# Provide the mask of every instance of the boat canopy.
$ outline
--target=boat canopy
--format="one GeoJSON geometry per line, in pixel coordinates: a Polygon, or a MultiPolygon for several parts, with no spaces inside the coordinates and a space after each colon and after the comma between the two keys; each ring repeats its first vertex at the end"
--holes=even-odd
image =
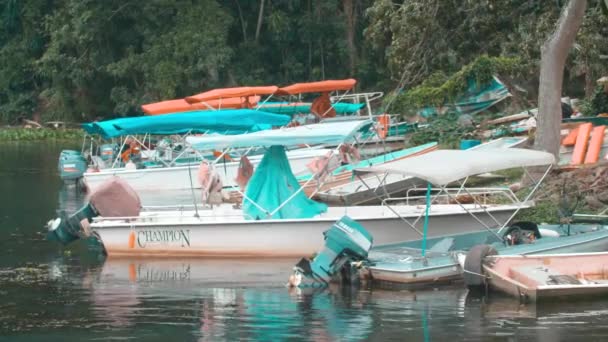
{"type": "Polygon", "coordinates": [[[287,146],[299,145],[328,144],[339,144],[355,136],[361,132],[366,132],[374,123],[370,120],[353,120],[347,121],[315,124],[277,129],[232,136],[216,135],[218,136],[192,136],[185,139],[193,148],[201,150],[227,148],[233,148],[257,146],[264,146],[266,147],[278,145],[287,146]]]}
{"type": "Polygon", "coordinates": [[[180,112],[215,109],[233,109],[246,108],[248,104],[253,105],[257,104],[260,99],[259,95],[248,98],[247,102],[245,98],[236,97],[238,98],[228,98],[195,103],[189,103],[183,99],[170,100],[147,104],[141,106],[143,112],[149,115],[170,114],[180,112]]]}
{"type": "Polygon", "coordinates": [[[337,91],[344,91],[351,90],[355,85],[357,81],[354,79],[346,79],[342,80],[329,80],[314,82],[298,83],[288,86],[277,89],[279,90],[275,93],[278,95],[295,95],[305,93],[319,93],[337,91]]]}
{"type": "Polygon", "coordinates": [[[154,134],[158,135],[183,134],[190,132],[201,133],[211,132],[229,134],[239,134],[247,132],[269,129],[273,126],[283,126],[291,121],[291,116],[270,113],[248,109],[238,109],[234,110],[202,111],[195,111],[166,115],[131,117],[84,124],[82,126],[85,131],[90,134],[98,134],[106,138],[136,134],[154,134]]]}
{"type": "Polygon", "coordinates": [[[189,103],[194,103],[215,100],[230,98],[241,97],[245,98],[260,95],[273,95],[279,88],[276,86],[258,86],[256,87],[242,87],[224,88],[214,89],[209,91],[186,97],[185,100],[189,103]]]}
{"type": "Polygon", "coordinates": [[[554,155],[546,152],[514,148],[499,148],[489,149],[481,150],[438,150],[422,155],[375,166],[355,169],[354,173],[391,173],[420,178],[438,186],[444,186],[452,182],[483,173],[513,168],[552,165],[555,161],[554,155]]]}
{"type": "MultiPolygon", "coordinates": [[[[262,104],[259,104],[256,108],[269,112],[290,115],[294,115],[302,113],[311,113],[311,102],[266,102],[262,104]]],[[[331,104],[337,114],[352,114],[363,108],[366,104],[362,103],[349,103],[339,102],[331,104]]]]}

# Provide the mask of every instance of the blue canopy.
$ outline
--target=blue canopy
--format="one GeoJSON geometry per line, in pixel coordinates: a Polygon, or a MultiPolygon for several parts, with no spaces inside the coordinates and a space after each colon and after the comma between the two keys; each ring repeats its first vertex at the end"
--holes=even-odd
{"type": "Polygon", "coordinates": [[[270,219],[310,218],[327,211],[327,205],[310,200],[302,190],[293,197],[280,209],[269,218],[268,214],[280,207],[283,202],[287,200],[296,192],[300,189],[300,185],[291,170],[290,165],[283,146],[271,146],[265,154],[262,160],[256,169],[252,177],[248,183],[243,201],[243,210],[247,218],[258,219],[270,219]],[[259,206],[265,209],[268,213],[260,209],[259,206]],[[258,206],[252,203],[253,200],[258,206]]]}
{"type": "Polygon", "coordinates": [[[268,129],[274,126],[283,126],[290,122],[291,116],[270,113],[248,109],[235,109],[233,110],[203,111],[195,111],[160,115],[122,118],[98,122],[83,124],[83,129],[90,134],[98,134],[106,138],[110,138],[132,134],[154,134],[158,135],[183,134],[190,132],[199,133],[212,132],[228,134],[237,134],[268,129]]]}

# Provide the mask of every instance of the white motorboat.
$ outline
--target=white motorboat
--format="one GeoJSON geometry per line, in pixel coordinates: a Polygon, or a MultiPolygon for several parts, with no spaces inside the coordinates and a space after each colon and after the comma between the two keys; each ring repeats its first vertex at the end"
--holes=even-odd
{"type": "MultiPolygon", "coordinates": [[[[534,205],[527,198],[520,202],[508,188],[493,189],[493,196],[502,196],[508,200],[496,205],[485,201],[466,204],[451,201],[464,191],[444,189],[446,184],[476,174],[508,168],[545,165],[553,163],[553,155],[544,152],[515,149],[495,151],[438,151],[362,170],[366,172],[380,172],[387,167],[395,168],[405,175],[420,177],[443,187],[444,195],[434,195],[433,201],[446,203],[433,205],[431,210],[414,197],[401,199],[404,203],[395,205],[331,207],[309,200],[288,167],[284,151],[278,144],[324,143],[330,141],[353,139],[357,133],[371,125],[371,121],[354,121],[340,124],[320,124],[253,133],[230,137],[196,137],[189,142],[194,146],[242,147],[256,144],[271,147],[250,180],[244,195],[243,208],[224,204],[202,208],[154,208],[139,212],[137,197],[128,203],[112,210],[104,210],[102,205],[97,205],[94,193],[89,205],[71,217],[51,221],[50,233],[67,242],[75,236],[95,236],[101,241],[108,255],[159,256],[300,256],[313,254],[323,243],[323,232],[334,222],[347,215],[361,223],[373,235],[376,246],[420,238],[425,214],[433,221],[433,228],[427,236],[436,236],[501,227],[510,220],[517,210],[534,205]],[[119,209],[123,207],[137,208],[137,212],[129,211],[124,215],[119,209]],[[284,167],[272,169],[277,165],[284,167]]],[[[111,190],[114,195],[125,193],[125,199],[132,190],[111,190]]],[[[480,193],[470,188],[469,194],[480,193]]]]}
{"type": "MultiPolygon", "coordinates": [[[[373,175],[352,179],[345,183],[343,182],[331,187],[324,187],[315,194],[315,198],[327,203],[338,205],[359,205],[364,203],[379,202],[386,198],[403,193],[409,189],[426,184],[419,178],[392,173],[388,173],[380,177],[373,175]]],[[[500,148],[509,148],[518,147],[527,141],[527,137],[505,137],[496,139],[474,147],[469,150],[482,150],[500,148]]],[[[406,158],[423,154],[437,149],[436,145],[425,144],[398,152],[392,153],[403,153],[403,156],[387,161],[388,164],[394,160],[406,158]]]]}
{"type": "MultiPolygon", "coordinates": [[[[199,167],[199,163],[179,166],[161,167],[138,169],[115,168],[111,169],[104,169],[97,172],[88,172],[84,173],[84,181],[89,191],[95,191],[101,184],[115,176],[119,177],[127,181],[136,191],[181,190],[195,188],[200,188],[200,184],[197,179],[197,175],[199,167]]],[[[292,170],[295,175],[302,175],[310,173],[307,166],[313,159],[327,154],[331,150],[325,149],[300,149],[287,152],[289,160],[292,170]]],[[[233,187],[237,186],[235,181],[240,163],[239,161],[225,161],[222,157],[220,161],[215,161],[215,169],[220,176],[225,187],[233,187]]],[[[261,161],[262,155],[248,157],[254,168],[261,161]]]]}

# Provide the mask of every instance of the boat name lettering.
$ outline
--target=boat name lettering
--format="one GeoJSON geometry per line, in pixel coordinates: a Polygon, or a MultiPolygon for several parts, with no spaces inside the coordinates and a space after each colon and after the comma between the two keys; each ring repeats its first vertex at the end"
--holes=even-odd
{"type": "Polygon", "coordinates": [[[152,230],[141,230],[137,232],[137,242],[139,247],[144,248],[149,244],[171,244],[176,243],[181,245],[181,247],[190,247],[190,231],[186,229],[156,229],[152,230]]]}
{"type": "Polygon", "coordinates": [[[148,267],[141,265],[138,268],[138,281],[149,282],[177,281],[190,280],[190,265],[183,265],[180,267],[173,269],[159,269],[152,267],[148,267]]]}

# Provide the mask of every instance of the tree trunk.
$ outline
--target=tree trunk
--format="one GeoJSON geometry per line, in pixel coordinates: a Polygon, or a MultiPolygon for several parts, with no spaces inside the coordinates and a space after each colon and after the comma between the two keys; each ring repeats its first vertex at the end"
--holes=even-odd
{"type": "Polygon", "coordinates": [[[243,37],[243,41],[246,42],[247,40],[247,33],[246,26],[247,26],[243,16],[242,9],[239,3],[239,0],[234,0],[234,1],[236,4],[239,16],[239,20],[240,20],[243,37]]]}
{"type": "Polygon", "coordinates": [[[592,71],[591,73],[591,68],[587,57],[585,60],[585,96],[586,98],[590,98],[593,94],[596,86],[592,71]]]}
{"type": "Polygon", "coordinates": [[[561,112],[561,100],[565,63],[570,49],[575,40],[577,32],[582,22],[587,4],[587,0],[570,0],[562,11],[555,30],[543,45],[541,49],[541,59],[539,93],[539,111],[537,117],[537,127],[535,143],[535,149],[547,151],[559,158],[561,112]]]}
{"type": "Polygon", "coordinates": [[[255,35],[255,41],[257,44],[260,33],[263,20],[263,16],[265,0],[261,0],[260,2],[260,6],[257,23],[255,35]]]}
{"type": "Polygon", "coordinates": [[[357,53],[355,42],[356,22],[356,12],[354,4],[354,0],[343,0],[343,7],[346,23],[346,36],[347,46],[349,57],[349,67],[350,75],[352,78],[355,74],[356,61],[357,53]]]}

